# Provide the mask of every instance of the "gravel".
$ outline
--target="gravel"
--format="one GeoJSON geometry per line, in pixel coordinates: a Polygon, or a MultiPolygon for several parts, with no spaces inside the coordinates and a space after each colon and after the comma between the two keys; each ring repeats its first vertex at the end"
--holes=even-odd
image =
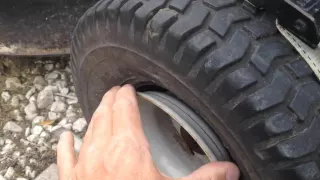
{"type": "Polygon", "coordinates": [[[63,61],[32,61],[19,69],[19,72],[8,74],[2,73],[5,75],[0,77],[0,87],[4,87],[0,92],[1,96],[0,101],[0,180],[58,180],[56,162],[57,139],[51,135],[52,130],[56,128],[63,127],[72,131],[79,137],[83,136],[87,127],[87,123],[83,117],[76,95],[69,66],[63,61]]]}

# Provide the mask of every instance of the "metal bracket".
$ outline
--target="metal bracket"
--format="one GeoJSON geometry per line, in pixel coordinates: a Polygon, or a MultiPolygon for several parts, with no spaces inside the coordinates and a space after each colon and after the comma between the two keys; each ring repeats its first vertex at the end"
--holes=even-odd
{"type": "Polygon", "coordinates": [[[270,12],[276,14],[279,24],[289,31],[301,40],[313,48],[317,48],[320,41],[320,0],[245,0],[257,8],[263,8],[270,12]]]}
{"type": "Polygon", "coordinates": [[[320,81],[320,46],[317,46],[317,48],[313,49],[302,41],[297,37],[280,25],[277,20],[276,25],[277,27],[280,32],[292,45],[299,53],[305,60],[307,63],[311,68],[318,78],[320,81]]]}

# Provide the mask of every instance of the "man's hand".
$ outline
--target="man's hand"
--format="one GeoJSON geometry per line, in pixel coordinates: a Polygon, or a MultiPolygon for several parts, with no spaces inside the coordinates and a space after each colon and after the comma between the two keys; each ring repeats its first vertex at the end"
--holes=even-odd
{"type": "MultiPolygon", "coordinates": [[[[147,140],[143,132],[136,95],[134,88],[128,84],[122,87],[114,87],[104,95],[103,99],[93,116],[85,136],[83,144],[80,151],[78,160],[76,158],[73,147],[73,138],[71,133],[67,132],[61,135],[58,147],[58,155],[59,179],[62,180],[171,180],[171,178],[166,177],[161,174],[153,163],[147,140]]],[[[181,178],[184,180],[238,180],[239,176],[239,170],[234,164],[227,162],[213,162],[202,167],[187,177],[181,178]]]]}

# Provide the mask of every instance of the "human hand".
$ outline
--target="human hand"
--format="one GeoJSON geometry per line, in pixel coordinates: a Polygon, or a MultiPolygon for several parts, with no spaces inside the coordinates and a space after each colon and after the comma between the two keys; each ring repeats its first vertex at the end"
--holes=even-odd
{"type": "MultiPolygon", "coordinates": [[[[62,180],[147,180],[173,180],[170,178],[166,177],[159,172],[153,162],[149,148],[149,145],[143,131],[139,113],[138,104],[135,91],[133,87],[129,85],[121,87],[114,87],[105,94],[99,106],[93,115],[91,122],[85,135],[83,144],[77,160],[73,147],[73,138],[71,132],[66,132],[61,135],[58,145],[57,157],[59,172],[59,179],[62,180]]],[[[239,170],[234,164],[227,162],[212,162],[200,168],[188,176],[179,180],[239,180],[239,170]]]]}

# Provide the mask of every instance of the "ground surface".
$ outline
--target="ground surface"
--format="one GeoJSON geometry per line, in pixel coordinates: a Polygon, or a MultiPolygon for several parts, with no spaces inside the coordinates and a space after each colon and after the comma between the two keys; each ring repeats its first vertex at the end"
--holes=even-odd
{"type": "Polygon", "coordinates": [[[56,171],[56,151],[57,139],[51,134],[52,130],[61,126],[71,130],[81,138],[86,129],[87,125],[84,119],[76,97],[67,58],[63,59],[59,58],[53,61],[28,59],[22,60],[17,60],[1,58],[0,63],[0,143],[0,180],[9,180],[13,179],[22,180],[26,179],[57,180],[56,171]]]}

